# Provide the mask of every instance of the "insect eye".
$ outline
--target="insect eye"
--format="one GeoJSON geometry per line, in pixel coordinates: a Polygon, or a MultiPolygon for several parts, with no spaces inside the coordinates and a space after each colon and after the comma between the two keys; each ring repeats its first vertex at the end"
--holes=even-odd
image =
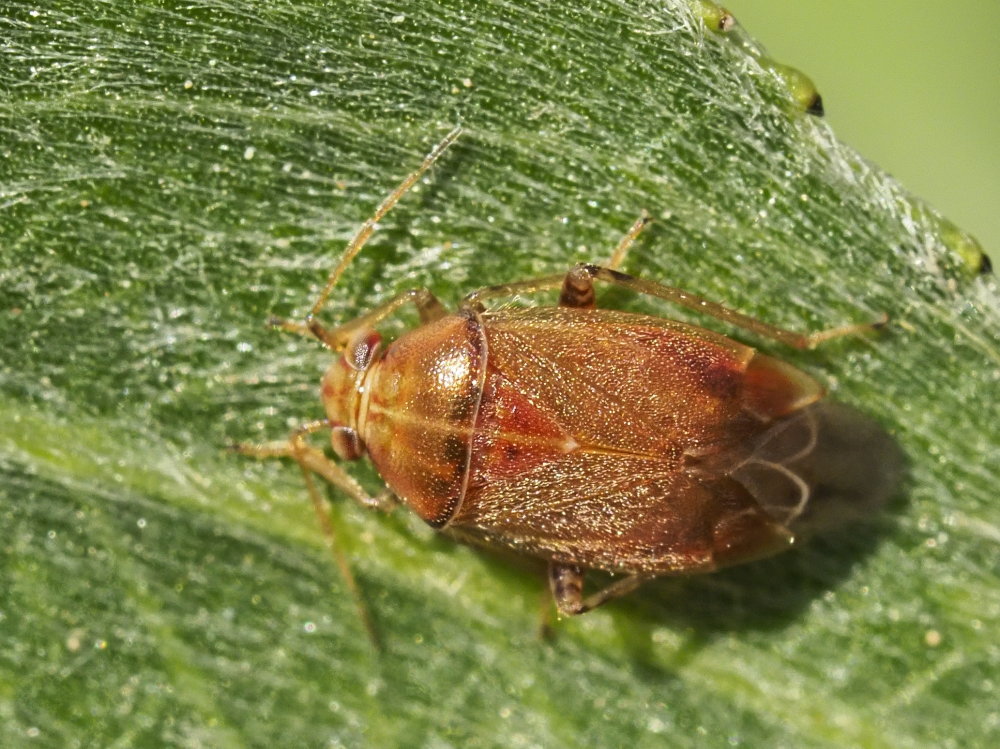
{"type": "Polygon", "coordinates": [[[381,342],[381,337],[376,331],[362,331],[348,342],[343,355],[346,362],[350,367],[358,371],[364,371],[369,367],[381,342]]]}
{"type": "Polygon", "coordinates": [[[331,443],[334,451],[342,460],[356,460],[364,455],[365,449],[363,442],[355,430],[344,426],[334,427],[331,431],[331,443]]]}

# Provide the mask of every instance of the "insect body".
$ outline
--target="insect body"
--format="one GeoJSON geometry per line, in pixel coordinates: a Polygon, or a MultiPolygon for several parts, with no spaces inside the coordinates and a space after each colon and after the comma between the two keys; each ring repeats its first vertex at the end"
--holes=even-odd
{"type": "Polygon", "coordinates": [[[382,217],[458,135],[454,130],[382,204],[354,238],[303,325],[279,321],[280,328],[315,336],[339,355],[321,381],[326,418],[303,426],[288,441],[238,449],[258,457],[292,457],[301,464],[317,509],[321,504],[310,477],[316,472],[366,506],[385,506],[386,500],[370,498],[342,467],[304,439],[309,432],[330,430],[333,451],[344,461],[368,455],[393,494],[431,525],[470,543],[511,550],[548,561],[551,588],[560,613],[578,615],[658,575],[706,571],[776,553],[794,543],[794,522],[809,504],[810,484],[790,466],[810,449],[816,431],[804,414],[824,394],[818,383],[797,369],[720,334],[673,320],[596,308],[594,282],[616,285],[704,311],[722,320],[802,348],[867,325],[804,336],[781,330],[674,288],[627,276],[614,270],[648,220],[640,217],[616,249],[609,267],[580,264],[566,274],[483,289],[469,295],[450,315],[428,291],[409,291],[355,321],[325,329],[315,318],[337,280],[382,217]],[[423,323],[384,347],[374,325],[407,302],[416,305],[423,323]],[[491,309],[489,302],[559,288],[558,306],[491,309]],[[583,575],[590,568],[624,575],[596,594],[583,596],[583,575]]]}

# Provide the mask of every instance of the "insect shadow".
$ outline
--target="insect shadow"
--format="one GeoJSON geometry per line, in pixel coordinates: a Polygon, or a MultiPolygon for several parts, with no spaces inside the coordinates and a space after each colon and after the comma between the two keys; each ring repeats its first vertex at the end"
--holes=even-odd
{"type": "MultiPolygon", "coordinates": [[[[616,603],[629,613],[621,632],[637,661],[652,662],[652,630],[664,626],[693,633],[676,657],[692,656],[718,635],[747,630],[769,631],[782,629],[798,619],[814,600],[839,587],[894,527],[893,514],[905,504],[905,488],[909,471],[907,458],[896,440],[873,418],[849,406],[827,400],[803,410],[799,427],[811,424],[816,434],[811,452],[783,464],[794,465],[797,475],[807,477],[811,494],[807,508],[790,526],[805,542],[786,554],[701,576],[650,580],[640,594],[616,603]]],[[[783,491],[776,471],[747,472],[743,479],[749,484],[756,480],[772,482],[765,488],[773,498],[784,494],[790,502],[796,495],[791,484],[783,491]]],[[[791,431],[766,449],[777,460],[786,448],[802,440],[791,431]]]]}
{"type": "MultiPolygon", "coordinates": [[[[689,634],[683,645],[672,654],[671,665],[679,666],[720,635],[735,632],[780,630],[796,621],[814,600],[829,593],[844,582],[894,527],[893,515],[905,505],[908,462],[899,444],[875,419],[846,404],[824,401],[804,409],[788,430],[760,447],[757,454],[787,467],[809,484],[803,488],[790,479],[782,487],[780,473],[748,467],[741,478],[754,489],[790,506],[799,504],[803,489],[808,490],[808,504],[789,526],[803,542],[785,554],[704,575],[665,576],[648,581],[636,595],[616,600],[612,606],[625,615],[612,619],[635,664],[662,664],[662,648],[654,642],[653,632],[664,627],[689,634]],[[812,432],[815,436],[807,439],[802,431],[812,432]],[[805,442],[811,446],[807,452],[800,449],[805,442]]],[[[523,558],[489,549],[480,549],[499,574],[515,567],[544,576],[544,569],[527,566],[523,558]]],[[[558,638],[565,625],[546,621],[541,632],[546,639],[558,638]]],[[[449,550],[450,542],[442,535],[431,542],[443,552],[449,550]]],[[[606,575],[599,583],[608,584],[614,579],[606,575]]]]}

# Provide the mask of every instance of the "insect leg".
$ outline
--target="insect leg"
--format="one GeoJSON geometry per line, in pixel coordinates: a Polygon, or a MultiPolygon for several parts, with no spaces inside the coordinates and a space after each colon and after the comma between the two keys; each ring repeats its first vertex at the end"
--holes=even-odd
{"type": "Polygon", "coordinates": [[[627,253],[643,230],[647,227],[652,220],[644,209],[638,218],[616,247],[609,262],[607,267],[611,269],[616,270],[620,267],[624,260],[627,253]]]}
{"type": "Polygon", "coordinates": [[[596,308],[596,295],[594,289],[593,276],[575,267],[564,275],[559,298],[559,306],[589,309],[596,308]]]}
{"type": "Polygon", "coordinates": [[[587,264],[579,264],[570,271],[570,275],[582,277],[586,275],[596,280],[626,288],[637,293],[653,296],[708,315],[725,322],[796,348],[811,348],[822,342],[842,336],[868,332],[881,328],[888,320],[887,316],[874,323],[856,324],[838,327],[810,334],[804,334],[777,327],[675,287],[630,276],[609,268],[587,264]]]}
{"type": "Polygon", "coordinates": [[[282,458],[290,458],[296,461],[305,471],[317,474],[347,494],[360,505],[366,508],[387,511],[396,505],[391,495],[369,496],[355,479],[320,450],[307,444],[304,438],[308,435],[331,427],[327,420],[317,420],[303,425],[296,429],[287,440],[255,444],[239,443],[231,446],[231,450],[240,454],[259,459],[282,458]]]}
{"type": "MultiPolygon", "coordinates": [[[[594,308],[596,304],[593,276],[577,266],[569,271],[564,278],[559,297],[559,306],[581,308],[594,308]]],[[[627,253],[639,235],[652,220],[644,210],[616,247],[609,262],[608,268],[615,270],[620,267],[627,253]]]]}
{"type": "Polygon", "coordinates": [[[337,540],[334,524],[316,486],[309,468],[301,461],[300,467],[314,511],[331,554],[350,592],[363,625],[376,650],[381,649],[377,631],[369,608],[359,587],[348,560],[337,540]]]}
{"type": "Polygon", "coordinates": [[[566,274],[558,274],[530,280],[499,285],[484,287],[470,293],[463,299],[460,305],[461,309],[471,309],[477,311],[483,311],[486,307],[486,300],[509,298],[524,294],[530,294],[561,287],[566,274]]]}
{"type": "MultiPolygon", "coordinates": [[[[519,295],[535,293],[556,288],[561,288],[559,306],[594,308],[593,276],[585,272],[575,272],[582,266],[578,266],[566,274],[553,275],[531,280],[481,288],[467,295],[461,304],[463,308],[481,311],[485,309],[487,300],[509,298],[519,295]]],[[[618,268],[636,239],[652,220],[644,210],[639,217],[620,241],[616,247],[609,262],[609,267],[618,268]]]]}
{"type": "Polygon", "coordinates": [[[548,570],[550,588],[560,615],[573,616],[585,613],[613,599],[633,591],[649,578],[640,574],[634,574],[620,579],[600,590],[584,598],[583,594],[584,572],[579,566],[550,562],[548,570]]]}
{"type": "Polygon", "coordinates": [[[294,431],[287,441],[255,445],[238,444],[233,447],[236,452],[260,459],[290,457],[299,464],[314,511],[328,548],[350,592],[363,625],[376,649],[380,649],[378,635],[370,612],[346,556],[338,542],[334,525],[313,478],[313,472],[318,474],[349,494],[363,506],[387,510],[390,505],[385,498],[370,498],[357,482],[320,451],[306,444],[305,436],[330,427],[328,420],[318,420],[303,425],[294,431]]]}
{"type": "Polygon", "coordinates": [[[380,203],[371,217],[365,221],[355,234],[343,252],[337,264],[330,274],[324,287],[305,319],[305,326],[320,340],[326,342],[323,329],[316,318],[340,277],[374,232],[378,222],[391,210],[402,197],[424,174],[459,136],[463,129],[457,126],[440,141],[425,158],[419,167],[411,173],[380,203]]]}

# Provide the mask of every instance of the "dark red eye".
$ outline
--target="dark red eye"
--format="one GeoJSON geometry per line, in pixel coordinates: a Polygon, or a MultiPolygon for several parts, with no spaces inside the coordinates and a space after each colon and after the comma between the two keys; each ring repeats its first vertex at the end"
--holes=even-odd
{"type": "Polygon", "coordinates": [[[375,331],[367,330],[360,333],[350,340],[344,352],[344,359],[350,367],[358,371],[365,371],[369,366],[381,342],[381,336],[375,331]]]}
{"type": "Polygon", "coordinates": [[[354,460],[363,456],[365,452],[365,448],[363,443],[356,431],[348,427],[342,426],[332,427],[331,434],[331,444],[336,454],[343,460],[354,460]]]}

